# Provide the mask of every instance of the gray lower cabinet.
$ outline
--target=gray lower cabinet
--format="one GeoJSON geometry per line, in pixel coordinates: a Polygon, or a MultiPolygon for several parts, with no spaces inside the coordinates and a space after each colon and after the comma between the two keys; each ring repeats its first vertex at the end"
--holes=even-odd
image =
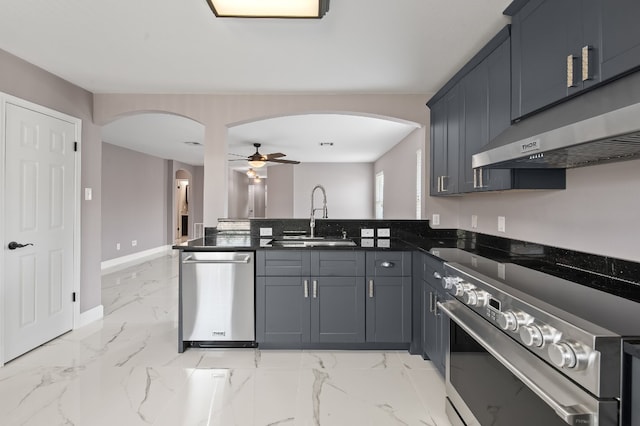
{"type": "Polygon", "coordinates": [[[273,277],[257,276],[256,281],[256,342],[267,342],[277,344],[298,346],[311,341],[311,328],[310,301],[309,296],[305,297],[304,282],[309,280],[304,280],[300,277],[273,277]]]}
{"type": "Polygon", "coordinates": [[[412,305],[411,295],[412,289],[411,278],[412,270],[411,266],[412,252],[375,251],[367,252],[366,261],[367,278],[366,313],[366,341],[380,343],[410,343],[412,338],[412,305]]]}
{"type": "Polygon", "coordinates": [[[440,277],[443,273],[443,262],[435,258],[425,254],[423,258],[422,299],[422,341],[423,357],[430,359],[441,374],[445,376],[445,356],[448,339],[448,322],[444,316],[437,307],[437,302],[445,300],[447,297],[446,293],[442,289],[440,277]]]}
{"type": "Polygon", "coordinates": [[[326,347],[331,344],[358,344],[369,343],[398,345],[412,342],[411,252],[340,250],[264,250],[256,252],[256,339],[259,344],[277,347],[312,347],[316,344],[326,347]]]}
{"type": "Polygon", "coordinates": [[[311,282],[311,341],[321,343],[361,343],[365,341],[365,314],[364,298],[365,292],[364,277],[312,277],[311,282]]]}
{"type": "Polygon", "coordinates": [[[314,343],[357,343],[365,341],[365,284],[364,269],[365,261],[364,252],[357,251],[303,250],[265,250],[256,252],[256,339],[258,343],[287,347],[310,345],[314,343]]]}

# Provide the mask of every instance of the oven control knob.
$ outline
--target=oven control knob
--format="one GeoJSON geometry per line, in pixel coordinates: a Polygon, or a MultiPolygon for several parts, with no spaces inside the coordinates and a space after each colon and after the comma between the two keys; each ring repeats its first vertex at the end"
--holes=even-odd
{"type": "Polygon", "coordinates": [[[582,369],[588,362],[588,358],[587,353],[583,346],[576,342],[561,341],[551,344],[548,349],[548,354],[551,361],[557,366],[561,368],[576,369],[582,369]]]}
{"type": "Polygon", "coordinates": [[[459,282],[454,285],[451,293],[455,296],[460,297],[462,296],[468,291],[475,289],[475,288],[476,287],[471,284],[464,282],[459,282]]]}
{"type": "Polygon", "coordinates": [[[503,330],[510,331],[517,331],[527,320],[527,316],[524,312],[508,310],[498,316],[497,320],[498,324],[503,330]]]}
{"type": "Polygon", "coordinates": [[[531,324],[520,327],[520,337],[524,344],[528,346],[536,347],[541,348],[547,343],[553,340],[554,335],[554,331],[550,327],[546,325],[542,325],[531,324]]]}
{"type": "Polygon", "coordinates": [[[488,303],[489,294],[482,290],[471,289],[464,292],[463,299],[464,303],[468,305],[479,307],[483,307],[488,303]]]}
{"type": "Polygon", "coordinates": [[[443,288],[448,290],[453,289],[454,285],[458,283],[463,281],[461,278],[457,277],[445,277],[443,278],[442,279],[442,284],[443,288]]]}

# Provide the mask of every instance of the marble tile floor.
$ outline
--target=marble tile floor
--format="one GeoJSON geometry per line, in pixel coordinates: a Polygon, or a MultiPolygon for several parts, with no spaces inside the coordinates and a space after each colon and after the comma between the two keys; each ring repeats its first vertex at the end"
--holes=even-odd
{"type": "Polygon", "coordinates": [[[68,333],[0,367],[0,425],[91,425],[167,425],[171,426],[296,425],[324,426],[341,425],[412,425],[449,426],[444,410],[444,383],[431,363],[402,351],[317,351],[238,349],[189,349],[182,354],[177,353],[177,256],[165,256],[102,276],[102,297],[105,313],[104,319],[68,333]]]}

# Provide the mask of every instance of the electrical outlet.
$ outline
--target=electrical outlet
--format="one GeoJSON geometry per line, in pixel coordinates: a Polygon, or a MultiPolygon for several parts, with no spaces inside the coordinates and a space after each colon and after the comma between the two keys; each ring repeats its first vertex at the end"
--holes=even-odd
{"type": "Polygon", "coordinates": [[[272,228],[268,227],[269,228],[262,228],[261,226],[260,231],[260,236],[272,236],[272,228]]]}
{"type": "Polygon", "coordinates": [[[361,247],[374,247],[374,239],[370,238],[365,238],[361,239],[361,247]]]}
{"type": "Polygon", "coordinates": [[[506,265],[503,263],[498,263],[498,268],[497,273],[499,278],[504,279],[505,279],[506,273],[506,265]]]}
{"type": "Polygon", "coordinates": [[[472,215],[471,218],[471,227],[472,229],[476,229],[478,225],[477,226],[478,220],[478,216],[476,215],[472,215]]]}
{"type": "Polygon", "coordinates": [[[120,243],[116,243],[116,250],[120,250],[121,249],[121,245],[120,243]]]}
{"type": "Polygon", "coordinates": [[[498,216],[498,232],[506,232],[506,218],[503,216],[498,216]]]}
{"type": "Polygon", "coordinates": [[[381,228],[377,229],[377,235],[378,237],[389,238],[390,236],[390,229],[388,228],[381,228]]]}
{"type": "Polygon", "coordinates": [[[132,240],[131,243],[132,247],[138,246],[137,245],[137,240],[132,240]]]}
{"type": "Polygon", "coordinates": [[[372,229],[361,229],[361,237],[363,238],[370,237],[374,237],[374,230],[372,229]]]}
{"type": "Polygon", "coordinates": [[[432,225],[436,226],[440,225],[440,215],[438,214],[433,214],[432,217],[432,225]]]}

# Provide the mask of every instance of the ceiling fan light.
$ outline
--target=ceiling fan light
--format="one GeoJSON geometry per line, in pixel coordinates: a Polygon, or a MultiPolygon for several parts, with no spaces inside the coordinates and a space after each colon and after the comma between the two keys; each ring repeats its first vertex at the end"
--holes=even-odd
{"type": "Polygon", "coordinates": [[[254,178],[258,175],[257,174],[251,167],[246,173],[249,178],[254,178]]]}
{"type": "Polygon", "coordinates": [[[214,14],[218,17],[239,17],[262,18],[322,18],[329,8],[329,0],[220,0],[207,0],[208,3],[214,14]]]}
{"type": "Polygon", "coordinates": [[[265,165],[265,161],[257,160],[259,161],[248,161],[248,164],[253,168],[260,168],[264,166],[265,165]]]}

